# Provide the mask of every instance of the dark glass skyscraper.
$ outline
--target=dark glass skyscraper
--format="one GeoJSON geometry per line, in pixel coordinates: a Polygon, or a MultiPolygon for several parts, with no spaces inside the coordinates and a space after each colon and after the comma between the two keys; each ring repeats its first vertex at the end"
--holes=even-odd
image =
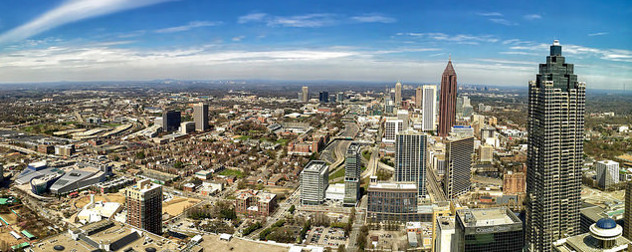
{"type": "Polygon", "coordinates": [[[536,81],[529,82],[528,131],[527,176],[527,198],[526,239],[528,247],[531,251],[552,251],[552,243],[557,240],[578,234],[580,230],[580,214],[581,168],[583,161],[583,141],[585,102],[585,83],[579,83],[576,76],[573,72],[573,64],[566,64],[558,40],[550,48],[550,56],[547,56],[545,64],[540,64],[536,81]]]}
{"type": "Polygon", "coordinates": [[[457,87],[457,78],[456,73],[453,67],[450,59],[442,75],[441,83],[440,98],[440,108],[438,135],[442,137],[447,137],[451,129],[456,123],[456,109],[457,87]]]}

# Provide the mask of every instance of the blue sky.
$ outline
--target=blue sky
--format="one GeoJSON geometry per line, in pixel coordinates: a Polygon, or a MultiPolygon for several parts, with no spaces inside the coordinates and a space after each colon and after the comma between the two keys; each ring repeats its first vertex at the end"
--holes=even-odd
{"type": "Polygon", "coordinates": [[[233,79],[323,80],[341,80],[394,82],[399,79],[408,84],[437,82],[450,54],[461,83],[520,86],[535,78],[537,64],[545,61],[549,44],[555,39],[559,39],[568,62],[576,64],[575,70],[581,81],[587,82],[590,89],[621,89],[624,83],[632,88],[632,3],[628,1],[531,1],[292,1],[110,0],[22,0],[18,1],[0,1],[0,83],[25,82],[117,80],[147,80],[168,78],[192,80],[233,79]]]}

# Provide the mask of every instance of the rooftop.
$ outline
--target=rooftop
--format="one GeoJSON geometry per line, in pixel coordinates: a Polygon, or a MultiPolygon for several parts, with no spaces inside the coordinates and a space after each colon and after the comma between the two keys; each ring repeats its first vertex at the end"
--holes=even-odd
{"type": "Polygon", "coordinates": [[[328,166],[326,162],[321,160],[313,160],[309,162],[304,169],[304,171],[315,172],[319,172],[323,170],[328,168],[328,166]]]}
{"type": "Polygon", "coordinates": [[[515,214],[505,207],[499,208],[492,208],[470,209],[463,209],[457,210],[457,214],[461,220],[463,220],[465,227],[480,227],[502,225],[515,224],[522,223],[515,214]]]}
{"type": "Polygon", "coordinates": [[[417,188],[416,184],[411,182],[377,182],[379,183],[369,185],[369,189],[384,189],[403,190],[408,189],[412,190],[412,189],[416,190],[417,188]]]}

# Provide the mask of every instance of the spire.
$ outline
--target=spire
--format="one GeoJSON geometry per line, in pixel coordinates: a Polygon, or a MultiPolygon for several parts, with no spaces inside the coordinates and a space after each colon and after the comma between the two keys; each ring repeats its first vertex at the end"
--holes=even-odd
{"type": "Polygon", "coordinates": [[[450,55],[448,63],[443,73],[445,75],[456,75],[456,73],[453,67],[451,60],[451,56],[450,55]]]}

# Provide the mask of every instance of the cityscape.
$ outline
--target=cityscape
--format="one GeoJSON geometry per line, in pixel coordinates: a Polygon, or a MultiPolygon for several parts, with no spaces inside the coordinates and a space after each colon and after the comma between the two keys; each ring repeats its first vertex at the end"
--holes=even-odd
{"type": "Polygon", "coordinates": [[[506,2],[398,1],[240,2],[185,0],[31,0],[0,2],[0,60],[0,191],[0,251],[111,251],[360,252],[364,251],[485,252],[631,252],[632,248],[632,91],[632,3],[624,1],[601,2],[561,1],[506,2]]]}

